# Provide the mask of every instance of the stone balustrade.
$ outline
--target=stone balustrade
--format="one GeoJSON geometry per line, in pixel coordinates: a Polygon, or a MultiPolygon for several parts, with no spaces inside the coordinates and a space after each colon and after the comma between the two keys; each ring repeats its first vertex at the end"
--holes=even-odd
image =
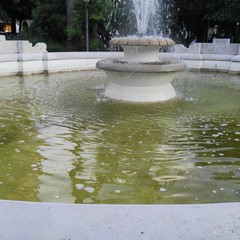
{"type": "Polygon", "coordinates": [[[212,40],[214,41],[211,43],[196,43],[190,44],[189,48],[184,47],[183,45],[179,44],[175,46],[175,52],[178,53],[184,53],[203,54],[214,54],[233,55],[239,55],[240,53],[240,44],[236,43],[230,43],[230,39],[216,39],[218,38],[212,40]]]}
{"type": "Polygon", "coordinates": [[[47,52],[47,47],[45,43],[37,43],[37,44],[33,46],[29,41],[11,40],[8,41],[6,40],[4,35],[0,35],[0,54],[19,53],[43,53],[47,52]]]}
{"type": "MultiPolygon", "coordinates": [[[[96,69],[96,64],[99,60],[107,58],[123,58],[123,52],[47,52],[47,47],[45,43],[39,43],[34,46],[28,41],[6,41],[4,36],[0,36],[0,76],[19,75],[33,74],[50,73],[69,71],[90,70],[96,69]]],[[[213,43],[193,43],[188,49],[182,45],[175,45],[175,51],[172,53],[160,53],[160,58],[174,58],[183,61],[189,69],[196,70],[202,70],[217,71],[229,73],[240,74],[240,44],[232,44],[229,39],[214,39],[213,43]]]]}

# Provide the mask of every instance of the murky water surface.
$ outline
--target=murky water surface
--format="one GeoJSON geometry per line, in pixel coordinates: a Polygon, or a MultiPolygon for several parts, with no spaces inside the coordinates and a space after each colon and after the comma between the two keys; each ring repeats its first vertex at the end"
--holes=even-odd
{"type": "Polygon", "coordinates": [[[178,97],[167,102],[150,104],[138,104],[110,101],[101,97],[104,87],[105,76],[98,72],[82,72],[68,74],[7,78],[0,78],[0,199],[78,203],[147,203],[151,204],[168,203],[206,203],[240,201],[240,77],[222,74],[192,73],[181,74],[174,82],[178,97]]]}

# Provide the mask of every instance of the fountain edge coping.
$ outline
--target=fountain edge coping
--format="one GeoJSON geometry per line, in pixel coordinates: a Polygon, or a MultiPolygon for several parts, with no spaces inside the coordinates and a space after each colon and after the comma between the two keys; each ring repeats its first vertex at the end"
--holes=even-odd
{"type": "Polygon", "coordinates": [[[111,205],[93,204],[93,205],[50,203],[23,202],[2,200],[0,202],[0,225],[5,227],[0,228],[0,235],[2,239],[7,240],[17,239],[32,240],[49,239],[53,240],[68,239],[74,240],[77,239],[102,239],[106,240],[119,239],[127,239],[136,240],[140,239],[165,240],[189,239],[194,240],[204,239],[209,240],[223,240],[227,239],[236,240],[240,239],[240,217],[239,215],[240,203],[195,204],[177,205],[111,205]]]}

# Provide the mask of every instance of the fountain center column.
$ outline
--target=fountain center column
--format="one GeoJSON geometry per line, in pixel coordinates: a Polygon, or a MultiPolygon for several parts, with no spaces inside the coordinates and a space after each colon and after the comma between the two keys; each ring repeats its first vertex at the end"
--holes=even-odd
{"type": "Polygon", "coordinates": [[[130,63],[136,62],[134,63],[140,62],[144,63],[151,62],[157,62],[159,59],[159,46],[125,46],[123,47],[124,51],[124,61],[130,63]]]}

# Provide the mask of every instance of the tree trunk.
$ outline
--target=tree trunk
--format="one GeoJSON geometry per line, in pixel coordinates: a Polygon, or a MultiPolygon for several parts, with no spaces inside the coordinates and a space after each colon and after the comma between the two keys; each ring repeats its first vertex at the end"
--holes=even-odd
{"type": "Polygon", "coordinates": [[[16,34],[16,21],[15,17],[11,17],[11,22],[12,34],[16,34]]]}
{"type": "Polygon", "coordinates": [[[73,51],[75,47],[74,40],[72,35],[68,30],[68,29],[71,25],[72,24],[72,20],[74,8],[74,4],[73,1],[75,0],[66,0],[66,9],[67,15],[66,13],[67,22],[66,20],[67,26],[67,41],[66,46],[68,51],[73,51]]]}

